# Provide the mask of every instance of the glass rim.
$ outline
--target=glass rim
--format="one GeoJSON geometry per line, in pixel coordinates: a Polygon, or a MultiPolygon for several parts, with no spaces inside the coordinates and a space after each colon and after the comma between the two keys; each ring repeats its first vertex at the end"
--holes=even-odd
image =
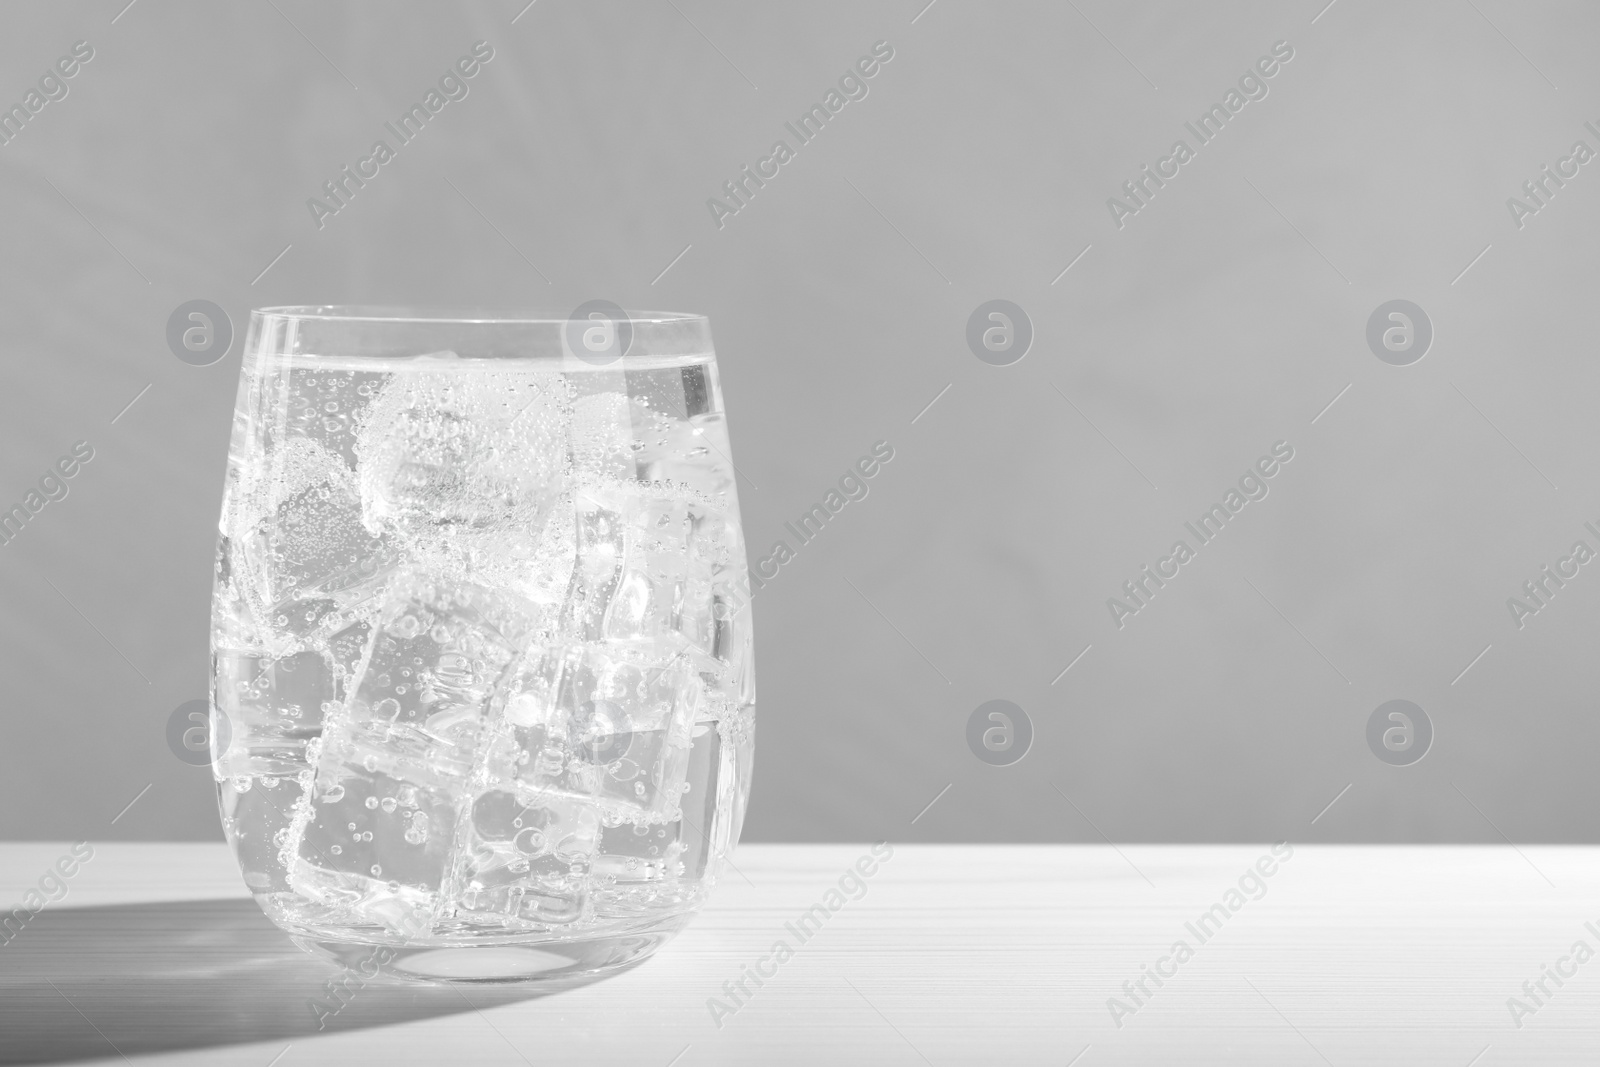
{"type": "MultiPolygon", "coordinates": [[[[520,312],[510,309],[459,307],[411,307],[392,305],[287,305],[252,308],[251,318],[279,318],[331,322],[407,323],[558,326],[577,321],[568,316],[557,316],[520,312]]],[[[686,312],[622,309],[628,323],[658,325],[709,323],[708,315],[686,312]]]]}

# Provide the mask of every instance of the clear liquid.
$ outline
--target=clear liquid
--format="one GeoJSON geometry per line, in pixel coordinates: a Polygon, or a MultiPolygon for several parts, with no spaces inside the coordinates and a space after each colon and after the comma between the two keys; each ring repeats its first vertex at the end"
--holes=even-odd
{"type": "Polygon", "coordinates": [[[250,886],[270,916],[293,931],[368,931],[425,943],[582,935],[692,911],[719,874],[742,821],[752,752],[754,692],[743,541],[715,364],[706,356],[606,367],[517,360],[464,360],[446,354],[400,361],[271,358],[245,368],[230,455],[213,610],[214,708],[226,717],[215,764],[225,831],[250,886]]]}

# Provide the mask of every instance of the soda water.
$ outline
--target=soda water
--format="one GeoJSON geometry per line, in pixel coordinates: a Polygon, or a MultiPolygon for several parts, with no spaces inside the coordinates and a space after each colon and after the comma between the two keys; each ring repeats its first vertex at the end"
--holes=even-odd
{"type": "Polygon", "coordinates": [[[232,437],[217,568],[213,631],[216,761],[223,825],[250,887],[273,921],[309,939],[446,945],[557,941],[612,931],[645,930],[693,911],[720,872],[738,834],[748,788],[754,704],[750,617],[733,466],[714,361],[709,355],[627,360],[601,367],[570,359],[466,359],[447,352],[410,358],[264,357],[245,367],[232,437]]]}

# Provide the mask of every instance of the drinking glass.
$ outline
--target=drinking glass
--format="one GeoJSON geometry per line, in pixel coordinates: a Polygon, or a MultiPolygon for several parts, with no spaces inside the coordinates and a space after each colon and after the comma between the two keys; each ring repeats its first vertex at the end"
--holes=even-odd
{"type": "Polygon", "coordinates": [[[563,319],[336,307],[273,307],[252,312],[231,439],[213,599],[212,758],[224,830],[258,905],[300,945],[367,974],[458,981],[581,982],[644,960],[691,919],[723,872],[738,838],[751,777],[754,701],[750,596],[732,460],[708,320],[698,315],[626,312],[600,304],[563,319]]]}

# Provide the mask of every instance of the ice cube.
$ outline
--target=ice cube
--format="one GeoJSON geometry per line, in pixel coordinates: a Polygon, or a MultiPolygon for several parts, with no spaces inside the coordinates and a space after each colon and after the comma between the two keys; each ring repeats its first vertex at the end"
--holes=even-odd
{"type": "Polygon", "coordinates": [[[604,637],[604,621],[618,587],[627,546],[627,499],[616,493],[581,486],[575,496],[575,559],[564,611],[564,625],[579,638],[592,640],[604,637]]]}
{"type": "Polygon", "coordinates": [[[728,568],[727,518],[719,511],[692,500],[667,495],[637,483],[610,486],[580,485],[575,494],[575,554],[571,584],[563,614],[563,626],[571,636],[588,641],[653,639],[667,644],[675,655],[686,644],[709,659],[717,636],[714,604],[719,568],[728,568]]]}
{"type": "Polygon", "coordinates": [[[736,487],[725,421],[720,413],[685,421],[667,420],[646,442],[635,458],[639,479],[690,489],[704,498],[725,507],[732,503],[732,494],[736,487]]]}
{"type": "Polygon", "coordinates": [[[625,823],[604,826],[592,869],[596,877],[612,884],[685,880],[694,884],[703,878],[712,855],[725,853],[730,843],[727,820],[718,821],[719,799],[725,810],[730,798],[719,798],[719,790],[732,785],[727,771],[722,767],[724,746],[718,723],[705,720],[694,725],[684,789],[680,802],[678,819],[665,823],[625,823]]]}
{"type": "Polygon", "coordinates": [[[347,712],[340,724],[340,737],[385,749],[415,780],[464,779],[474,768],[491,702],[501,680],[521,652],[537,614],[536,607],[507,592],[412,573],[397,579],[381,614],[372,629],[352,686],[347,712]]]}
{"type": "Polygon", "coordinates": [[[753,650],[753,623],[748,599],[743,596],[726,596],[719,592],[712,608],[715,629],[712,655],[720,666],[712,673],[717,685],[738,706],[750,705],[755,700],[755,680],[753,650]]]}
{"type": "Polygon", "coordinates": [[[312,473],[327,476],[307,486],[298,478],[285,478],[271,497],[278,502],[249,531],[240,545],[248,574],[245,584],[258,617],[271,628],[306,639],[344,624],[341,610],[355,611],[379,592],[383,579],[398,561],[394,546],[384,537],[371,535],[362,524],[359,498],[348,474],[329,473],[325,463],[316,465],[312,473]]]}
{"type": "Polygon", "coordinates": [[[519,791],[493,790],[482,793],[474,802],[464,845],[457,917],[477,921],[510,919],[523,922],[563,924],[577,920],[584,913],[588,892],[588,875],[601,830],[598,811],[592,806],[568,797],[519,791]]]}
{"type": "Polygon", "coordinates": [[[215,653],[215,703],[226,717],[232,734],[229,746],[219,759],[215,770],[220,779],[264,775],[289,778],[309,769],[306,754],[307,743],[321,734],[324,712],[337,699],[332,659],[320,651],[305,651],[277,657],[263,651],[241,651],[219,647],[215,653]]]}
{"type": "Polygon", "coordinates": [[[717,812],[731,810],[731,798],[722,798],[719,805],[719,790],[733,787],[732,766],[724,767],[726,746],[718,722],[702,722],[695,725],[687,777],[691,787],[683,796],[680,807],[683,825],[682,877],[693,882],[703,878],[712,855],[726,853],[731,841],[727,820],[718,820],[717,812]]]}
{"type": "Polygon", "coordinates": [[[257,488],[265,514],[269,513],[288,501],[311,490],[326,486],[335,487],[347,493],[354,487],[351,471],[346,461],[335,451],[311,438],[300,436],[289,436],[281,446],[270,452],[265,466],[261,472],[262,482],[257,488]]]}
{"type": "Polygon", "coordinates": [[[282,862],[282,852],[290,832],[290,825],[303,791],[301,782],[293,777],[281,778],[268,775],[257,778],[241,777],[219,782],[219,802],[224,830],[248,886],[256,893],[288,892],[287,872],[282,862]]]}
{"type": "Polygon", "coordinates": [[[688,764],[691,730],[704,693],[701,677],[684,655],[672,656],[657,642],[585,643],[551,649],[537,665],[519,674],[510,687],[503,723],[487,758],[490,776],[538,793],[553,793],[594,803],[608,824],[619,821],[660,822],[675,818],[688,764]]]}
{"type": "Polygon", "coordinates": [[[565,490],[569,458],[566,444],[570,406],[563,380],[553,371],[453,369],[449,372],[411,371],[394,375],[365,414],[356,446],[364,521],[373,533],[389,527],[410,540],[435,545],[442,536],[537,528],[565,490]]]}
{"type": "Polygon", "coordinates": [[[406,780],[387,753],[358,744],[330,746],[324,753],[311,794],[300,804],[286,847],[289,885],[300,894],[348,913],[356,920],[379,923],[402,932],[432,923],[439,915],[440,891],[449,873],[453,841],[462,803],[451,789],[406,780]]]}
{"type": "Polygon", "coordinates": [[[628,374],[627,387],[633,406],[636,445],[634,457],[638,480],[670,483],[679,489],[688,488],[724,507],[730,506],[735,481],[725,421],[707,363],[688,366],[635,371],[628,374]]]}
{"type": "Polygon", "coordinates": [[[264,518],[274,515],[283,504],[307,491],[324,485],[353,488],[352,473],[342,458],[318,441],[301,436],[278,436],[259,463],[240,463],[237,457],[230,457],[230,468],[224,502],[224,531],[239,536],[247,535],[264,518]]]}
{"type": "Polygon", "coordinates": [[[712,381],[709,363],[696,363],[685,366],[630,370],[627,376],[628,393],[635,403],[678,420],[687,420],[713,412],[719,408],[712,381]]]}
{"type": "Polygon", "coordinates": [[[591,478],[632,480],[635,476],[633,415],[634,407],[625,392],[608,391],[580,395],[572,402],[571,451],[575,474],[591,478]]]}
{"type": "Polygon", "coordinates": [[[624,639],[659,635],[674,630],[679,611],[685,606],[690,562],[685,548],[691,523],[683,500],[667,499],[635,499],[630,502],[622,570],[606,613],[603,630],[607,638],[624,639]]]}
{"type": "MultiPolygon", "coordinates": [[[[734,530],[731,540],[737,545],[737,534],[722,511],[683,497],[640,494],[626,502],[626,543],[621,568],[603,621],[602,634],[611,639],[651,638],[681,641],[707,659],[715,657],[717,630],[715,603],[719,580],[731,569],[730,528],[734,530]]],[[[702,666],[721,669],[702,660],[702,666]]]]}
{"type": "Polygon", "coordinates": [[[292,367],[283,380],[282,416],[285,440],[291,443],[297,439],[315,442],[337,457],[347,469],[355,469],[357,432],[372,401],[392,375],[386,372],[324,369],[312,367],[292,367]]]}
{"type": "Polygon", "coordinates": [[[323,738],[313,791],[296,826],[291,882],[295,889],[327,904],[345,907],[362,919],[401,928],[404,923],[433,922],[455,890],[440,895],[456,866],[455,832],[500,683],[522,651],[535,608],[512,594],[409,570],[396,576],[382,609],[369,626],[358,624],[330,642],[330,656],[348,656],[358,640],[361,651],[347,682],[348,702],[333,715],[323,738]]]}
{"type": "Polygon", "coordinates": [[[595,876],[617,883],[661,881],[676,875],[679,858],[685,847],[681,839],[682,823],[678,821],[668,824],[637,824],[627,823],[602,828],[598,854],[592,863],[595,876]]]}
{"type": "Polygon", "coordinates": [[[365,655],[373,624],[365,620],[358,620],[329,636],[324,647],[332,667],[335,689],[334,703],[340,708],[346,705],[365,655]]]}
{"type": "Polygon", "coordinates": [[[537,629],[553,632],[571,590],[576,553],[575,515],[570,494],[563,494],[539,529],[510,528],[495,538],[473,538],[457,540],[458,558],[464,565],[444,568],[459,573],[470,573],[479,584],[505,589],[538,607],[537,629]]]}

